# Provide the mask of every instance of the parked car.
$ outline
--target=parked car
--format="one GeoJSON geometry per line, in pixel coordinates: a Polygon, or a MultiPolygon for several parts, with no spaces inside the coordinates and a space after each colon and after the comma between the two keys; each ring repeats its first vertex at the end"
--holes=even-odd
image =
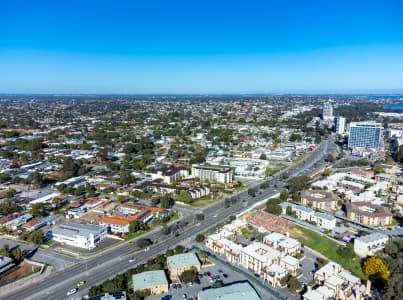
{"type": "Polygon", "coordinates": [[[69,296],[75,294],[78,290],[78,288],[73,288],[75,289],[72,289],[67,292],[67,296],[69,296]]]}

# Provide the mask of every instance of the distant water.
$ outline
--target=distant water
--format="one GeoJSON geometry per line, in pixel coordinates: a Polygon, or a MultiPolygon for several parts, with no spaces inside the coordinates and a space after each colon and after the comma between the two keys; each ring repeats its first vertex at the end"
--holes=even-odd
{"type": "Polygon", "coordinates": [[[403,103],[396,103],[394,104],[387,104],[383,106],[386,109],[401,110],[403,110],[403,103]]]}

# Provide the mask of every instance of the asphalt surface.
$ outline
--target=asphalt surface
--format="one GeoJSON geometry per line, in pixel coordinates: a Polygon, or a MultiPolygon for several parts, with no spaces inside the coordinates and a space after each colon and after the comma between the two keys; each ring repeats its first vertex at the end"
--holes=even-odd
{"type": "MultiPolygon", "coordinates": [[[[33,299],[37,300],[42,299],[79,299],[88,292],[89,287],[102,282],[109,278],[113,278],[116,274],[121,273],[134,266],[129,263],[129,257],[136,257],[136,263],[142,263],[153,257],[159,253],[165,253],[166,250],[175,246],[183,241],[196,235],[196,234],[225,220],[231,215],[235,215],[243,211],[248,207],[265,199],[277,193],[284,184],[282,181],[293,176],[307,174],[317,168],[321,168],[328,153],[332,152],[334,146],[330,140],[324,140],[321,145],[306,159],[302,162],[284,172],[278,174],[269,179],[270,187],[258,193],[256,197],[251,198],[245,190],[236,196],[230,197],[237,201],[231,206],[226,209],[224,201],[203,210],[204,215],[206,216],[205,220],[196,225],[186,226],[185,225],[178,236],[164,236],[160,230],[151,233],[145,236],[143,236],[157,242],[147,252],[137,249],[132,245],[126,244],[81,262],[73,266],[62,271],[56,272],[43,280],[28,287],[2,297],[1,300],[28,299],[33,299]],[[67,297],[67,291],[75,287],[80,280],[85,280],[87,284],[74,295],[67,297]]],[[[192,224],[196,220],[193,214],[182,219],[180,224],[192,224]]]]}

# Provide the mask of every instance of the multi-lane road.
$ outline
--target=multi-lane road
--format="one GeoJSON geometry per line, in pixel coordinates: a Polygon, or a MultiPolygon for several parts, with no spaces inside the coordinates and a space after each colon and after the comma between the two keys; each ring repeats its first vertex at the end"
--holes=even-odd
{"type": "Polygon", "coordinates": [[[136,263],[144,262],[150,258],[175,246],[183,241],[193,237],[198,233],[225,220],[231,215],[235,215],[243,211],[247,207],[257,203],[277,193],[280,188],[284,186],[284,180],[297,175],[308,174],[323,167],[327,154],[334,151],[334,145],[332,140],[324,140],[318,148],[306,159],[297,165],[291,167],[285,172],[272,177],[269,181],[270,184],[268,188],[260,191],[255,197],[250,197],[246,190],[240,193],[233,199],[237,199],[230,207],[226,207],[224,202],[218,203],[203,210],[203,214],[206,216],[205,220],[195,225],[195,215],[187,216],[181,220],[181,224],[187,224],[178,236],[164,236],[161,230],[155,231],[145,236],[155,242],[147,252],[136,250],[135,246],[129,244],[125,244],[88,259],[83,260],[79,263],[62,271],[54,273],[50,276],[41,281],[19,290],[0,298],[5,300],[20,299],[79,299],[87,292],[89,287],[93,285],[98,284],[107,279],[113,277],[117,274],[125,271],[134,265],[129,263],[129,258],[134,256],[136,259],[136,263]],[[66,292],[74,287],[81,280],[86,280],[86,286],[73,296],[67,297],[66,292]]]}

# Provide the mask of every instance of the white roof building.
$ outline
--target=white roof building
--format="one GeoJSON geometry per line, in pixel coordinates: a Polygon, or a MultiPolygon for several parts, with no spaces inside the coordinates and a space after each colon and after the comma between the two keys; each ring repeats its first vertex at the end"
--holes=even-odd
{"type": "Polygon", "coordinates": [[[373,233],[368,235],[357,238],[354,241],[354,250],[360,257],[364,257],[368,256],[373,255],[378,251],[382,250],[385,246],[389,238],[387,235],[379,233],[373,233]]]}
{"type": "Polygon", "coordinates": [[[107,227],[89,224],[66,223],[67,222],[56,226],[52,230],[52,235],[54,240],[58,242],[67,244],[76,247],[83,248],[89,250],[93,249],[106,237],[107,231],[107,227]]]}

